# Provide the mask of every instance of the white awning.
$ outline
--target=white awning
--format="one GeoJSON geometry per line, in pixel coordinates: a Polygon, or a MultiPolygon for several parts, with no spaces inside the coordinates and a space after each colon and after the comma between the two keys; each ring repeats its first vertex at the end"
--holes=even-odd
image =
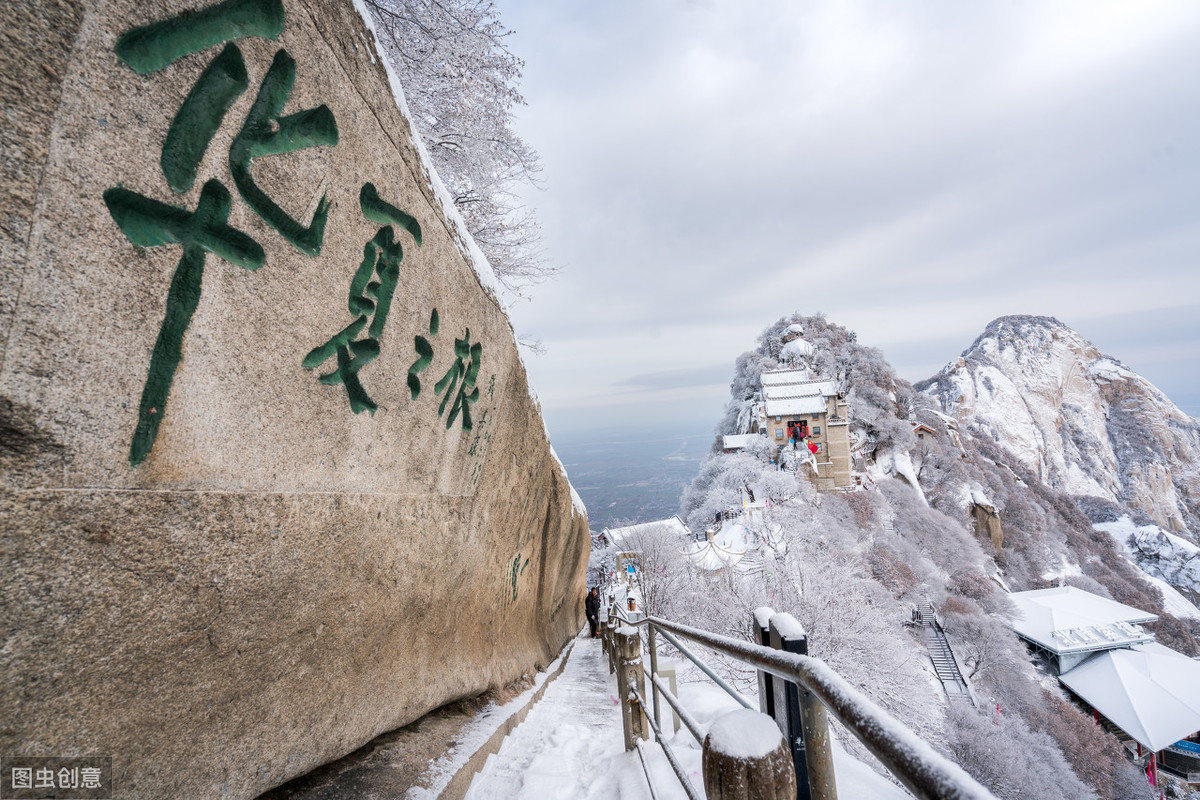
{"type": "Polygon", "coordinates": [[[1200,730],[1200,662],[1156,643],[1100,652],[1060,677],[1060,681],[1136,740],[1153,751],[1158,751],[1200,730]]]}
{"type": "Polygon", "coordinates": [[[1013,593],[1009,596],[1018,611],[1010,625],[1019,636],[1057,654],[1116,648],[1154,640],[1153,636],[1136,627],[1137,623],[1156,621],[1157,615],[1069,586],[1013,593]]]}

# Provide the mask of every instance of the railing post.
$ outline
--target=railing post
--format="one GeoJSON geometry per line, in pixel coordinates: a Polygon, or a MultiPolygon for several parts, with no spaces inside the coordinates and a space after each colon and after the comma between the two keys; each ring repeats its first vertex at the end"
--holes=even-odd
{"type": "MultiPolygon", "coordinates": [[[[773,609],[763,605],[753,611],[751,617],[751,625],[756,644],[771,648],[769,628],[769,620],[775,613],[773,609]]],[[[765,671],[757,670],[759,691],[760,711],[768,716],[775,718],[773,676],[765,671]]]]}
{"type": "MultiPolygon", "coordinates": [[[[660,679],[667,683],[673,696],[678,697],[677,679],[676,668],[672,666],[661,667],[660,679]]],[[[681,721],[678,713],[672,705],[671,710],[673,725],[673,732],[677,733],[680,729],[681,721]]]]}
{"type": "Polygon", "coordinates": [[[606,633],[608,638],[609,644],[608,652],[609,660],[610,675],[616,672],[617,658],[617,649],[615,637],[616,625],[616,619],[611,614],[606,625],[606,633]]]}
{"type": "MultiPolygon", "coordinates": [[[[649,633],[649,647],[651,674],[658,675],[658,660],[656,630],[653,623],[648,623],[647,626],[649,633]]],[[[654,719],[659,729],[663,728],[659,691],[656,685],[652,681],[651,688],[654,719]]]]}
{"type": "Polygon", "coordinates": [[[830,733],[826,709],[823,703],[812,693],[806,690],[801,693],[800,706],[802,729],[806,732],[805,749],[808,782],[812,800],[837,800],[837,791],[830,733]]]}
{"type": "MultiPolygon", "coordinates": [[[[826,712],[821,701],[805,689],[790,681],[773,681],[775,718],[791,749],[797,780],[797,799],[802,800],[836,800],[837,796],[830,737],[826,712]]],[[[787,652],[808,655],[807,634],[798,621],[788,613],[774,614],[769,621],[770,647],[787,652]]]]}
{"type": "Polygon", "coordinates": [[[640,634],[637,629],[631,626],[623,626],[615,631],[615,648],[618,658],[617,683],[621,706],[625,748],[627,752],[633,750],[640,739],[648,738],[647,732],[648,727],[643,717],[643,711],[633,694],[635,690],[640,696],[645,697],[640,634]]]}
{"type": "Polygon", "coordinates": [[[796,778],[788,746],[769,717],[749,709],[738,709],[716,719],[703,743],[702,766],[705,794],[709,800],[791,800],[796,794],[796,778]]]}
{"type": "Polygon", "coordinates": [[[610,617],[610,613],[606,611],[604,615],[603,619],[598,620],[598,630],[601,640],[602,653],[607,657],[610,647],[610,643],[608,627],[608,622],[610,617]]]}

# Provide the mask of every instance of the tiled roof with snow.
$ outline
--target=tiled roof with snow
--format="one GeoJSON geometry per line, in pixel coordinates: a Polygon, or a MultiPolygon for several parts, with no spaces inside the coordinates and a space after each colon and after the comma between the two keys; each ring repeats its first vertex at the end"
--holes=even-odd
{"type": "Polygon", "coordinates": [[[761,377],[765,404],[765,413],[769,416],[776,416],[806,414],[820,414],[826,411],[824,399],[837,393],[836,382],[825,379],[810,379],[807,370],[776,370],[762,373],[761,377]]]}
{"type": "Polygon", "coordinates": [[[1060,681],[1136,740],[1154,751],[1158,751],[1200,730],[1200,662],[1156,643],[1149,643],[1098,653],[1059,677],[1060,681]]]}
{"type": "Polygon", "coordinates": [[[768,398],[765,403],[765,412],[768,417],[777,416],[808,415],[825,413],[827,409],[823,398],[819,395],[810,395],[778,399],[768,398]]]}
{"type": "Polygon", "coordinates": [[[685,556],[698,568],[705,571],[713,571],[735,566],[746,556],[751,546],[751,535],[743,523],[726,520],[719,531],[714,535],[711,541],[697,542],[685,547],[685,556]]]}
{"type": "Polygon", "coordinates": [[[1157,621],[1157,615],[1107,599],[1074,587],[1068,586],[1014,593],[1009,596],[1018,611],[1011,623],[1013,629],[1019,636],[1057,654],[1109,649],[1152,641],[1153,636],[1136,627],[1137,623],[1157,621]]]}
{"type": "Polygon", "coordinates": [[[818,395],[831,396],[836,394],[836,385],[833,381],[821,379],[796,382],[778,383],[763,386],[763,395],[768,398],[775,398],[818,395]]]}
{"type": "Polygon", "coordinates": [[[807,369],[791,369],[787,370],[772,370],[761,372],[761,382],[764,387],[783,384],[812,382],[807,369]]]}

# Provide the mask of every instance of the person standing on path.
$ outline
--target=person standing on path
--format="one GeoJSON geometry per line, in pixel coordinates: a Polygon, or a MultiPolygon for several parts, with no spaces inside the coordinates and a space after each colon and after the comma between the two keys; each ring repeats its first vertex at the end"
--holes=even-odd
{"type": "Polygon", "coordinates": [[[589,624],[591,637],[596,637],[598,629],[599,607],[598,589],[593,587],[589,592],[585,601],[585,614],[589,624]]]}

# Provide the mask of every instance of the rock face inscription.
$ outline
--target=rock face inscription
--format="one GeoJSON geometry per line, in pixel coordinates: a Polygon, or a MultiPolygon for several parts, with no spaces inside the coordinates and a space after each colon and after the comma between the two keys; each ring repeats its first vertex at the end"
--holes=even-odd
{"type": "Polygon", "coordinates": [[[506,315],[417,145],[362,16],[345,0],[64,0],[4,6],[0,90],[10,121],[0,133],[7,157],[0,173],[0,290],[0,559],[1,752],[7,755],[111,756],[118,797],[251,797],[458,697],[474,694],[549,661],[580,625],[588,538],[586,518],[549,446],[506,315]]]}

